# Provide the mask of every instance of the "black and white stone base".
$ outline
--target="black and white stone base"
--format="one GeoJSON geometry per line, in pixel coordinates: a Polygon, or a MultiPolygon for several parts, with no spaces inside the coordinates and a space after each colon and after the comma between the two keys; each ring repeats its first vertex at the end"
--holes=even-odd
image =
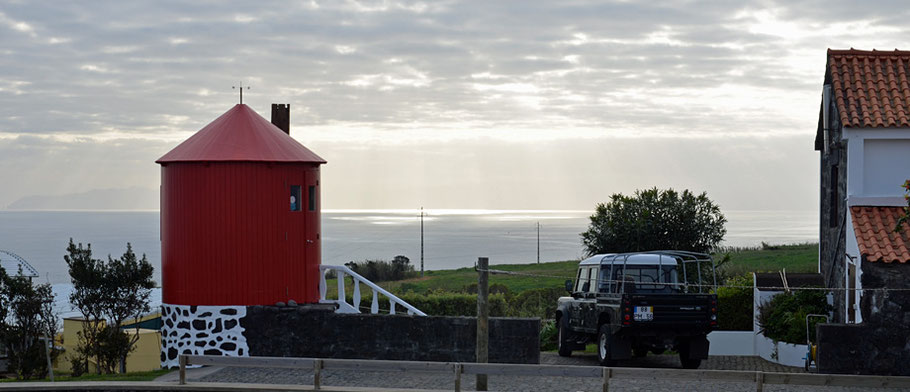
{"type": "Polygon", "coordinates": [[[178,358],[179,354],[200,355],[249,356],[249,349],[246,339],[243,334],[244,328],[240,321],[246,316],[246,306],[193,306],[162,304],[162,334],[161,357],[162,367],[166,368],[179,366],[178,358]]]}

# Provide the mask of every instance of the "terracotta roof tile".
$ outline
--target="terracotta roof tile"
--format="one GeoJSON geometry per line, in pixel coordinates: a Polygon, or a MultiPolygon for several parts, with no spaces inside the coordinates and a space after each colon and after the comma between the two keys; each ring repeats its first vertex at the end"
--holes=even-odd
{"type": "Polygon", "coordinates": [[[851,208],[852,222],[860,253],[865,261],[890,263],[894,262],[903,263],[910,263],[910,224],[906,223],[901,224],[903,229],[899,234],[893,231],[899,218],[904,212],[904,207],[854,206],[851,208]]]}
{"type": "Polygon", "coordinates": [[[910,51],[892,51],[834,50],[828,49],[828,72],[841,122],[844,126],[880,128],[887,127],[910,127],[910,84],[907,79],[910,74],[910,51]]]}

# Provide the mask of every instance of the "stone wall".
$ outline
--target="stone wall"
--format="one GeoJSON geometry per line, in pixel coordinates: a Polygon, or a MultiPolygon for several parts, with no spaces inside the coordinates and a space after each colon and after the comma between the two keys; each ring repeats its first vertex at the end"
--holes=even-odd
{"type": "Polygon", "coordinates": [[[910,288],[910,264],[891,264],[863,262],[862,273],[862,284],[864,291],[861,303],[863,324],[818,325],[818,340],[819,370],[828,373],[869,374],[910,376],[910,291],[875,291],[869,289],[882,288],[910,288]]]}
{"type": "Polygon", "coordinates": [[[910,327],[910,291],[877,291],[869,289],[884,288],[893,288],[910,289],[910,264],[889,263],[871,263],[863,261],[861,283],[864,290],[861,301],[861,310],[864,324],[904,326],[910,327]]]}
{"type": "Polygon", "coordinates": [[[887,326],[864,324],[819,324],[817,328],[818,356],[818,370],[822,373],[861,374],[910,376],[910,328],[903,326],[887,326]]]}
{"type": "Polygon", "coordinates": [[[242,306],[193,306],[162,304],[161,359],[162,367],[171,368],[179,365],[178,354],[205,355],[248,356],[249,351],[244,335],[244,329],[240,322],[244,319],[246,307],[242,306]]]}
{"type": "MultiPolygon", "coordinates": [[[[831,144],[827,155],[820,150],[820,212],[819,216],[820,238],[819,258],[820,262],[820,271],[824,277],[826,287],[844,287],[845,264],[844,259],[846,235],[853,233],[851,222],[845,222],[846,206],[844,199],[846,195],[847,156],[846,151],[846,142],[842,141],[842,131],[836,106],[832,98],[829,110],[829,128],[831,144]],[[837,176],[833,177],[832,167],[837,167],[837,176]],[[837,199],[836,205],[832,202],[832,198],[837,199]]],[[[834,322],[845,322],[845,299],[843,295],[834,295],[834,322]]]]}
{"type": "MultiPolygon", "coordinates": [[[[353,314],[342,314],[299,307],[252,306],[247,308],[247,314],[243,320],[244,332],[251,356],[272,356],[437,361],[475,362],[476,319],[468,317],[453,317],[353,314]]],[[[538,319],[490,318],[489,362],[502,363],[539,363],[539,332],[540,324],[538,319]]]]}

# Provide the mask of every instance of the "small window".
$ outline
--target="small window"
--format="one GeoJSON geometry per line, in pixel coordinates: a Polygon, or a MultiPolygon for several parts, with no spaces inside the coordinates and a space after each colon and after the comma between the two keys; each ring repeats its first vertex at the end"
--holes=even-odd
{"type": "Polygon", "coordinates": [[[315,211],[316,209],[316,191],[315,186],[310,185],[308,188],[308,210],[311,211],[315,211]]]}
{"type": "Polygon", "coordinates": [[[830,202],[829,227],[837,227],[840,221],[839,213],[840,215],[839,206],[839,180],[838,165],[832,165],[830,172],[830,182],[831,186],[830,195],[831,195],[830,202]]]}
{"type": "Polygon", "coordinates": [[[290,188],[290,211],[300,211],[301,207],[301,186],[297,185],[292,185],[290,188]]]}

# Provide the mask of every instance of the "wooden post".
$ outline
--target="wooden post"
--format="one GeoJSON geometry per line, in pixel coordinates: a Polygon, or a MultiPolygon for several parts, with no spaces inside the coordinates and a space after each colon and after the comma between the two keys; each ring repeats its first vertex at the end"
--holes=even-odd
{"type": "Polygon", "coordinates": [[[755,376],[756,386],[756,391],[759,392],[763,392],[763,374],[761,371],[757,371],[755,376]]]}
{"type": "MultiPolygon", "coordinates": [[[[488,363],[489,328],[488,319],[489,312],[488,305],[488,282],[489,274],[488,270],[489,266],[488,258],[481,256],[478,260],[478,270],[479,274],[478,287],[477,310],[477,329],[476,352],[476,363],[488,363]]],[[[487,374],[476,374],[476,391],[487,391],[487,374]]]]}
{"type": "Polygon", "coordinates": [[[610,379],[612,376],[612,368],[604,368],[603,371],[603,383],[602,388],[603,392],[609,392],[609,385],[610,379]]]}
{"type": "Polygon", "coordinates": [[[461,378],[463,370],[463,366],[459,363],[455,363],[457,364],[454,364],[454,374],[455,380],[454,378],[455,383],[454,390],[456,392],[460,392],[461,390],[461,378]]]}
{"type": "Polygon", "coordinates": [[[53,338],[50,339],[46,336],[38,338],[44,341],[44,349],[46,357],[48,373],[49,378],[51,382],[55,381],[54,373],[51,360],[49,348],[48,346],[53,343],[53,338]]]}
{"type": "Polygon", "coordinates": [[[186,374],[187,358],[186,356],[181,354],[179,357],[179,385],[185,385],[186,383],[186,374]]]}
{"type": "Polygon", "coordinates": [[[321,390],[321,371],[323,367],[323,362],[320,358],[314,361],[314,390],[321,390]]]}

